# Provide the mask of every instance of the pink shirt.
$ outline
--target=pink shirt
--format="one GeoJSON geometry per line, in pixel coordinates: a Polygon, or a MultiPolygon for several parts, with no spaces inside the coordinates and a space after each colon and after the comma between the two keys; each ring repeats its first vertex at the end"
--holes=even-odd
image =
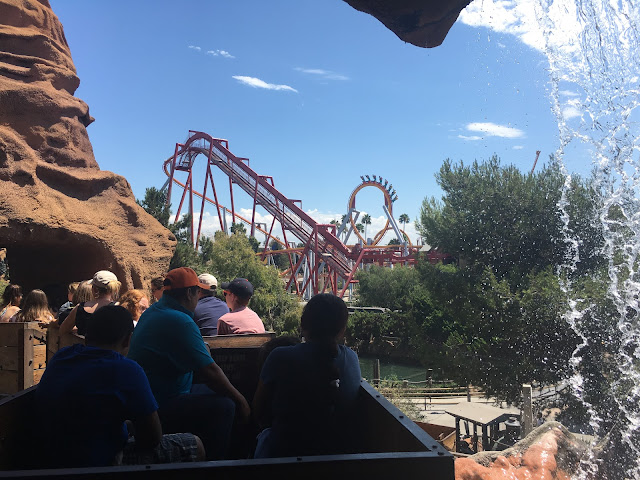
{"type": "Polygon", "coordinates": [[[217,334],[220,335],[236,334],[259,333],[265,333],[265,329],[263,323],[257,314],[248,307],[245,307],[239,310],[224,314],[219,318],[217,326],[217,334]]]}

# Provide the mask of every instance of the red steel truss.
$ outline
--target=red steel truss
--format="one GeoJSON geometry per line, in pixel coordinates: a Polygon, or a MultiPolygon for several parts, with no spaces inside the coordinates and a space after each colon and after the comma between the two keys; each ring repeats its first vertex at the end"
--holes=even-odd
{"type": "Polygon", "coordinates": [[[301,209],[299,200],[291,200],[277,190],[272,177],[258,174],[249,167],[248,159],[235,156],[230,150],[227,140],[215,138],[203,132],[189,131],[188,140],[183,144],[177,142],[173,155],[164,162],[163,168],[169,178],[168,185],[167,202],[171,201],[172,188],[174,184],[183,189],[175,219],[180,217],[184,203],[188,197],[188,208],[192,218],[191,241],[197,249],[201,234],[202,222],[206,202],[215,206],[220,222],[220,229],[224,231],[223,216],[230,212],[233,224],[238,219],[250,225],[250,235],[254,236],[256,229],[266,236],[262,258],[269,254],[268,246],[273,239],[280,243],[289,257],[290,268],[285,272],[289,277],[285,284],[288,291],[291,287],[299,295],[310,289],[313,294],[329,291],[342,297],[350,284],[356,283],[354,276],[359,266],[365,263],[391,264],[396,263],[414,263],[413,255],[402,255],[398,248],[356,245],[349,247],[336,237],[336,225],[318,223],[301,209]],[[212,172],[214,166],[227,175],[231,210],[220,205],[212,172]],[[234,185],[240,187],[252,200],[252,219],[245,219],[235,211],[234,185]],[[200,154],[207,158],[207,164],[202,192],[195,190],[193,167],[195,160],[200,154]],[[273,220],[268,230],[254,220],[258,205],[272,216],[273,220]],[[200,213],[196,230],[194,223],[194,195],[200,199],[200,213]],[[289,248],[288,235],[296,238],[304,246],[294,252],[289,248]],[[300,286],[298,279],[299,269],[307,261],[308,274],[300,286]],[[273,235],[277,223],[283,236],[282,242],[273,235]],[[187,177],[185,182],[176,179],[176,172],[185,172],[187,177]],[[213,198],[207,196],[210,188],[213,198]]]}

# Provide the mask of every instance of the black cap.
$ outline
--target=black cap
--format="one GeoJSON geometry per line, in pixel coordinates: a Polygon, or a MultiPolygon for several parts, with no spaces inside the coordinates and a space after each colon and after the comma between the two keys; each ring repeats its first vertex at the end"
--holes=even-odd
{"type": "Polygon", "coordinates": [[[252,285],[247,279],[241,278],[236,278],[230,282],[224,282],[220,285],[223,290],[227,290],[243,298],[252,297],[254,290],[252,285]]]}

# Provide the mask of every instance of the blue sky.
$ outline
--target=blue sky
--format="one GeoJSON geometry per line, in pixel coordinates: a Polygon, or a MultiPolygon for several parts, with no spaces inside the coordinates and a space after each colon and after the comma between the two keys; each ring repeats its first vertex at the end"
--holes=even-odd
{"type": "MultiPolygon", "coordinates": [[[[85,101],[96,121],[87,128],[99,166],[128,178],[137,199],[142,197],[147,186],[161,187],[166,179],[161,167],[164,160],[173,154],[176,142],[185,142],[189,130],[199,130],[227,140],[234,155],[250,158],[250,166],[260,174],[273,176],[276,188],[290,198],[302,200],[302,207],[318,220],[327,222],[347,212],[347,200],[363,174],[377,174],[391,181],[399,197],[393,206],[395,218],[405,212],[415,221],[424,197],[441,195],[434,176],[446,158],[467,163],[497,154],[505,164],[513,163],[523,171],[531,170],[537,149],[541,151],[538,167],[558,148],[558,124],[552,110],[547,60],[536,41],[535,28],[506,10],[501,16],[489,10],[493,2],[473,2],[439,47],[425,50],[403,42],[373,17],[355,10],[341,0],[219,1],[127,1],[91,2],[75,0],[51,0],[52,8],[62,22],[81,83],[75,95],[85,101]]],[[[357,208],[373,217],[370,233],[383,224],[381,193],[367,188],[357,198],[357,208]]],[[[566,120],[580,115],[575,109],[575,92],[563,89],[559,98],[566,120]]],[[[586,173],[589,163],[578,157],[568,168],[586,173]]],[[[250,198],[237,191],[236,207],[251,208],[250,198]]],[[[215,224],[212,206],[204,222],[211,229],[215,224]]],[[[411,225],[407,230],[415,243],[417,235],[411,225]]],[[[218,175],[219,194],[223,196],[222,177],[218,175]]]]}

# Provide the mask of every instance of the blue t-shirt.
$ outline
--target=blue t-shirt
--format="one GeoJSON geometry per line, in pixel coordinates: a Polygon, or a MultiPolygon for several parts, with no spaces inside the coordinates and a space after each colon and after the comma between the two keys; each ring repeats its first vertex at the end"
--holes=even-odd
{"type": "Polygon", "coordinates": [[[272,424],[270,439],[274,444],[269,450],[276,456],[285,456],[320,453],[322,447],[342,434],[340,430],[344,425],[343,420],[350,417],[355,404],[361,381],[361,373],[358,358],[354,351],[343,345],[338,345],[338,354],[333,360],[333,365],[339,374],[339,386],[335,396],[328,397],[327,365],[323,358],[322,347],[312,342],[307,342],[292,346],[278,347],[269,354],[264,364],[260,377],[263,383],[273,389],[273,397],[271,406],[272,424]]]}
{"type": "Polygon", "coordinates": [[[135,421],[156,411],[158,407],[144,372],[138,364],[113,351],[77,344],[59,350],[50,361],[36,389],[35,400],[36,411],[46,412],[46,421],[38,425],[35,432],[39,439],[36,444],[43,446],[37,454],[43,465],[52,467],[107,466],[112,464],[115,456],[124,446],[128,437],[125,420],[135,421]]]}
{"type": "Polygon", "coordinates": [[[194,319],[200,330],[202,336],[212,336],[217,335],[217,324],[220,317],[230,311],[226,303],[214,296],[204,297],[199,300],[194,313],[194,319]]]}
{"type": "Polygon", "coordinates": [[[134,360],[144,369],[156,399],[161,407],[165,401],[178,395],[190,392],[193,378],[193,372],[214,362],[193,318],[193,313],[184,308],[174,299],[168,295],[163,295],[159,301],[155,303],[143,313],[133,333],[127,358],[134,360]]]}

